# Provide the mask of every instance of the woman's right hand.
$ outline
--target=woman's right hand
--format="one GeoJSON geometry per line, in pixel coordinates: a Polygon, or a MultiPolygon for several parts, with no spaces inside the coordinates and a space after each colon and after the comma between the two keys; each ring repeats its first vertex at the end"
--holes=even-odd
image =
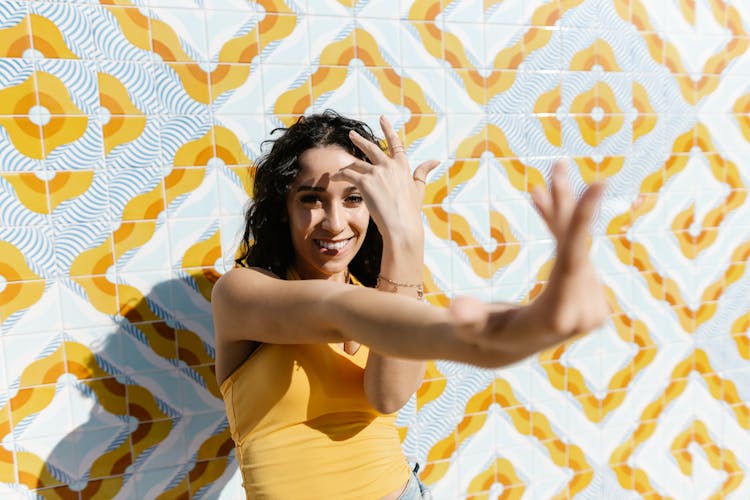
{"type": "Polygon", "coordinates": [[[361,192],[373,219],[385,240],[420,235],[418,245],[422,243],[422,231],[421,208],[424,195],[426,177],[440,162],[432,160],[422,163],[411,173],[406,153],[398,135],[386,117],[380,117],[380,124],[386,139],[390,154],[386,154],[379,146],[365,139],[354,131],[349,132],[352,142],[366,155],[370,162],[357,160],[337,173],[333,180],[345,179],[355,185],[361,192]]]}

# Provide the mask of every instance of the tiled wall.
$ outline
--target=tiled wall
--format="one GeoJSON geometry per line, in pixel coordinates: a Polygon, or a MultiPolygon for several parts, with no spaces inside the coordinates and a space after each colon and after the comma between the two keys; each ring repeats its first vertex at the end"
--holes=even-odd
{"type": "Polygon", "coordinates": [[[747,191],[750,150],[750,3],[744,0],[261,0],[1,1],[0,12],[0,498],[64,498],[240,498],[240,482],[212,369],[214,351],[208,300],[213,281],[231,265],[249,189],[247,169],[273,128],[291,123],[298,114],[333,108],[375,124],[381,112],[393,120],[405,137],[413,164],[432,157],[443,161],[428,186],[424,217],[427,239],[425,279],[430,301],[443,306],[453,294],[469,293],[491,300],[523,301],[536,295],[551,266],[552,239],[529,203],[528,189],[546,181],[554,157],[572,157],[570,177],[578,193],[595,178],[607,178],[608,192],[594,224],[593,255],[603,275],[613,313],[609,324],[597,332],[504,370],[479,370],[448,362],[431,363],[425,384],[399,418],[406,453],[426,463],[421,476],[439,499],[478,498],[708,498],[750,498],[750,271],[750,202],[747,191]]]}

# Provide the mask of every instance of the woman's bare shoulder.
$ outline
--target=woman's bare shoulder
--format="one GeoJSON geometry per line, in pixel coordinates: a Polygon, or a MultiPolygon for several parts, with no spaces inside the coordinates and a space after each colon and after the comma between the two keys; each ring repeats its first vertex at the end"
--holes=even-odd
{"type": "Polygon", "coordinates": [[[283,282],[276,276],[267,270],[256,268],[247,268],[237,267],[228,271],[219,278],[212,289],[211,300],[216,336],[224,336],[227,331],[234,332],[240,324],[256,320],[256,312],[260,313],[263,304],[274,287],[283,282]]]}
{"type": "Polygon", "coordinates": [[[272,286],[281,280],[276,275],[267,270],[259,268],[254,268],[236,267],[226,272],[218,279],[213,288],[212,295],[212,302],[221,301],[230,301],[241,298],[245,299],[249,298],[258,291],[262,291],[262,287],[272,286]]]}
{"type": "Polygon", "coordinates": [[[232,279],[251,279],[259,277],[266,277],[276,279],[280,279],[278,276],[269,270],[256,267],[239,267],[239,266],[231,269],[221,276],[220,280],[232,276],[232,279]]]}
{"type": "Polygon", "coordinates": [[[237,268],[229,271],[218,280],[212,293],[212,305],[215,336],[219,340],[230,342],[248,340],[266,343],[295,343],[336,342],[342,337],[333,323],[331,311],[337,306],[329,298],[339,294],[348,285],[327,280],[284,280],[265,270],[254,268],[237,268]]]}

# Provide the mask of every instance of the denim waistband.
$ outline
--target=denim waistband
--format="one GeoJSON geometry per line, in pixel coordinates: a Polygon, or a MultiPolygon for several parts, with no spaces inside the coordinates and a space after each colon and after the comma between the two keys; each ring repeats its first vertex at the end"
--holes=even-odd
{"type": "Polygon", "coordinates": [[[422,483],[417,475],[419,468],[419,464],[409,464],[412,471],[411,475],[403,492],[398,498],[398,500],[432,500],[432,496],[427,486],[422,483]]]}

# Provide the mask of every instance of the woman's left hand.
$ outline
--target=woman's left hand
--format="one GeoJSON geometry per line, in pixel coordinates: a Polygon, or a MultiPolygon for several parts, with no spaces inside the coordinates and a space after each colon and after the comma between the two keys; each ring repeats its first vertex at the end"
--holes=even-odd
{"type": "Polygon", "coordinates": [[[471,297],[459,297],[451,305],[451,311],[458,335],[482,345],[504,348],[518,356],[522,357],[566,340],[572,336],[600,327],[609,318],[610,310],[604,288],[589,255],[589,227],[604,190],[604,183],[595,183],[588,187],[579,200],[574,199],[567,177],[565,162],[559,162],[553,167],[550,189],[537,188],[532,194],[533,201],[557,241],[557,254],[548,282],[540,295],[527,306],[513,307],[503,304],[489,306],[471,297]]]}
{"type": "Polygon", "coordinates": [[[431,160],[422,163],[411,173],[405,149],[398,135],[386,117],[380,117],[380,124],[387,142],[389,154],[381,150],[379,146],[365,139],[354,131],[349,132],[352,142],[366,155],[370,162],[356,160],[350,165],[341,170],[334,176],[335,180],[347,180],[356,186],[361,191],[371,216],[384,238],[399,235],[409,235],[421,230],[422,224],[420,213],[425,189],[426,178],[430,171],[439,165],[439,161],[431,160]]]}

